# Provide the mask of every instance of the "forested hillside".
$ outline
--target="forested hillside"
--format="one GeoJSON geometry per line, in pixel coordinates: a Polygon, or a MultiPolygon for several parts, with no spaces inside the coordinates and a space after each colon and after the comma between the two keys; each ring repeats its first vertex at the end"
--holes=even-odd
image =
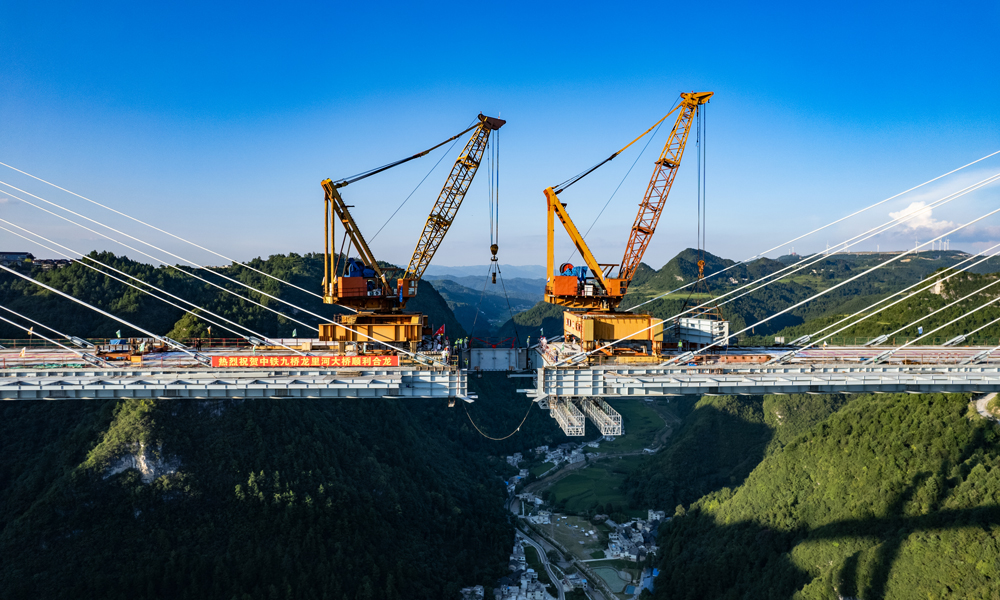
{"type": "MultiPolygon", "coordinates": [[[[492,443],[474,430],[463,408],[427,401],[287,401],[194,401],[4,403],[0,408],[0,583],[4,598],[436,598],[454,598],[462,585],[491,584],[505,572],[514,529],[503,509],[505,464],[498,454],[558,439],[552,419],[528,419],[516,440],[492,443]]],[[[479,399],[470,411],[480,427],[497,436],[508,434],[519,424],[531,404],[502,373],[471,380],[479,399]]]]}
{"type": "MultiPolygon", "coordinates": [[[[299,337],[316,337],[313,328],[344,309],[323,304],[321,299],[239,266],[215,267],[208,270],[183,267],[157,267],[103,252],[90,255],[104,263],[268,336],[291,337],[294,330],[299,337]],[[234,279],[323,317],[318,318],[226,280],[217,274],[234,279]],[[279,316],[253,302],[282,311],[287,317],[279,316]],[[195,279],[181,271],[191,272],[204,280],[195,279]],[[250,299],[242,299],[224,290],[229,290],[250,299]]],[[[22,270],[31,277],[155,333],[181,339],[207,335],[204,321],[78,263],[68,266],[46,271],[29,267],[22,270]]],[[[142,334],[5,271],[0,276],[0,303],[29,317],[66,333],[80,337],[113,338],[119,329],[124,337],[142,334]]],[[[323,256],[290,254],[249,261],[249,265],[308,290],[321,291],[323,256]]],[[[441,296],[429,283],[421,281],[418,295],[408,303],[407,309],[426,314],[435,328],[443,324],[453,339],[464,335],[464,330],[441,296]]],[[[0,338],[24,338],[25,332],[0,322],[0,338]]],[[[223,331],[216,325],[211,333],[216,337],[236,337],[235,333],[223,331]]]]}
{"type": "Polygon", "coordinates": [[[997,425],[969,413],[968,395],[881,395],[855,397],[848,405],[765,457],[738,488],[724,487],[694,502],[661,529],[661,571],[656,596],[660,598],[923,598],[932,597],[995,598],[1000,586],[1000,457],[997,425]]]}

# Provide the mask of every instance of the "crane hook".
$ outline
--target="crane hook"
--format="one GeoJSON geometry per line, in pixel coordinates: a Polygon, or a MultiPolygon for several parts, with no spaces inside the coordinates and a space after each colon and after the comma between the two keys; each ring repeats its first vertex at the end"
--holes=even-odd
{"type": "MultiPolygon", "coordinates": [[[[491,262],[495,263],[499,262],[496,255],[498,251],[498,245],[494,243],[490,246],[490,250],[492,254],[491,262]]],[[[492,274],[492,284],[496,285],[496,270],[494,267],[492,274]]]]}

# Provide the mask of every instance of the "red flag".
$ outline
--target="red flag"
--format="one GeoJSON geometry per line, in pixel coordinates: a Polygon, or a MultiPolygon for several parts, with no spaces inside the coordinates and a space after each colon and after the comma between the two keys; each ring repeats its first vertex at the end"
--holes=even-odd
{"type": "Polygon", "coordinates": [[[442,325],[437,331],[434,336],[439,335],[444,335],[445,331],[445,326],[443,323],[442,325]]]}

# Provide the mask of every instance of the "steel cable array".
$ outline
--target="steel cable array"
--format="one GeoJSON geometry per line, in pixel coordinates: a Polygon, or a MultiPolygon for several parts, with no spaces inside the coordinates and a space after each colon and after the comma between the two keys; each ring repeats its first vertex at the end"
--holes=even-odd
{"type": "MultiPolygon", "coordinates": [[[[948,195],[936,201],[930,205],[919,210],[902,215],[882,225],[873,228],[861,235],[864,235],[880,229],[879,233],[915,217],[926,210],[931,209],[942,204],[946,201],[949,202],[996,181],[1000,178],[1000,173],[986,178],[974,184],[963,189],[948,195]]],[[[699,308],[702,308],[710,303],[704,303],[702,304],[672,316],[666,319],[660,320],[650,326],[637,331],[629,335],[599,347],[587,352],[579,353],[571,357],[561,360],[556,364],[559,365],[565,364],[568,362],[573,362],[577,361],[581,358],[602,350],[606,349],[634,336],[654,328],[699,308]]],[[[825,294],[830,291],[869,272],[894,261],[909,253],[910,251],[906,251],[906,252],[867,271],[861,274],[825,290],[802,302],[807,302],[815,298],[825,294]]],[[[720,296],[721,298],[752,286],[759,283],[759,279],[758,281],[747,284],[720,296]]],[[[773,279],[754,289],[746,293],[750,293],[758,290],[779,280],[780,279],[773,279]]],[[[759,322],[764,322],[795,307],[792,307],[759,322]]],[[[787,267],[775,273],[780,273],[788,269],[790,267],[787,267]]],[[[755,325],[742,330],[741,333],[757,325],[755,322],[755,325]]],[[[848,241],[854,240],[861,236],[855,236],[854,238],[850,238],[848,241]]],[[[960,229],[976,221],[974,221],[962,226],[958,229],[960,229]]],[[[834,247],[840,247],[843,243],[837,245],[834,247]]],[[[921,248],[927,243],[920,245],[921,248]]],[[[806,260],[808,259],[803,259],[800,263],[806,260]]],[[[735,297],[729,301],[737,299],[735,297]]],[[[931,241],[937,241],[939,238],[931,241]]],[[[825,255],[819,259],[825,258],[825,255]]],[[[980,217],[980,219],[985,218],[985,217],[980,217]]],[[[741,297],[747,294],[742,294],[741,297]]],[[[711,303],[714,303],[714,299],[711,303]]]]}
{"type": "MultiPolygon", "coordinates": [[[[721,274],[734,268],[761,258],[772,252],[853,217],[863,213],[876,207],[962,170],[994,156],[1000,154],[999,150],[957,168],[875,203],[806,233],[798,236],[746,259],[737,262],[720,270],[705,276],[706,280],[721,274]]],[[[696,280],[682,286],[649,299],[625,310],[629,312],[659,299],[683,290],[695,284],[696,280]]]]}

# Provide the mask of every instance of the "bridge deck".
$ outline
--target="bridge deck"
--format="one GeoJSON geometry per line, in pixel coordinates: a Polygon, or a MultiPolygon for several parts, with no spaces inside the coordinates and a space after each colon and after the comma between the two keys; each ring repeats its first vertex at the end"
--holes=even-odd
{"type": "Polygon", "coordinates": [[[337,369],[295,369],[287,370],[184,368],[139,368],[105,369],[88,368],[22,369],[0,370],[0,400],[60,400],[135,398],[174,398],[197,399],[224,398],[442,398],[468,398],[467,375],[464,370],[422,368],[391,367],[387,368],[351,370],[337,369]]]}
{"type": "Polygon", "coordinates": [[[522,390],[539,401],[552,397],[571,398],[594,397],[631,397],[689,395],[746,395],[799,393],[822,394],[851,393],[900,393],[1000,392],[1000,365],[972,365],[938,364],[867,366],[831,363],[832,364],[746,365],[723,367],[713,365],[702,367],[672,366],[636,366],[546,367],[537,369],[534,388],[522,390]]]}

